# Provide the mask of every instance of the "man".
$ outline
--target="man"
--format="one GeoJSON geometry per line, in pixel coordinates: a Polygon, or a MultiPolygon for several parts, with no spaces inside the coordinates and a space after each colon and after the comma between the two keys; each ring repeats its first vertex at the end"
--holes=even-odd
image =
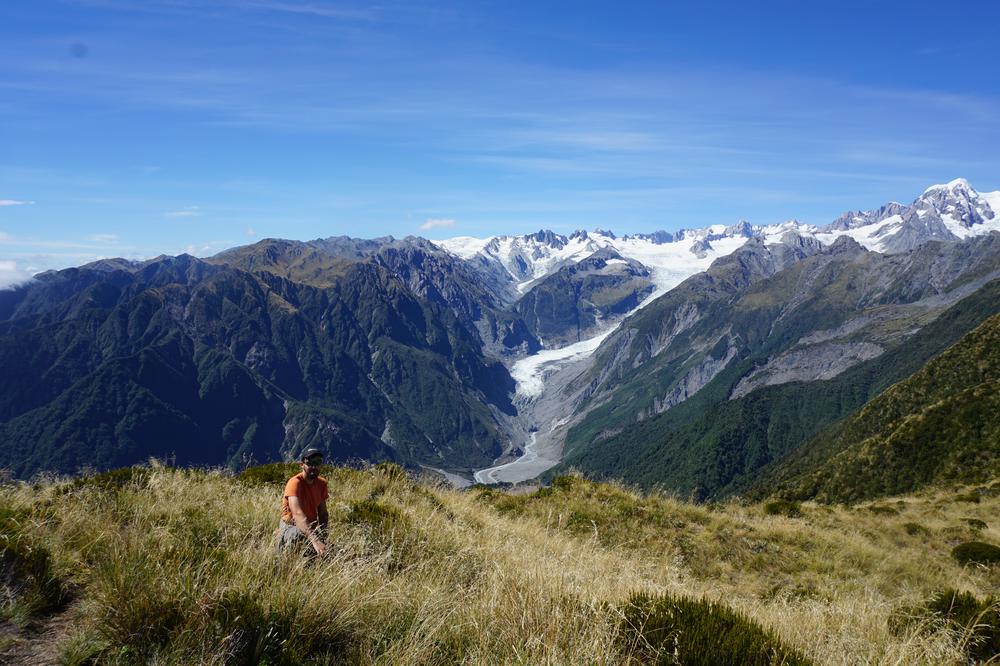
{"type": "Polygon", "coordinates": [[[282,503],[282,516],[279,528],[279,545],[283,547],[298,543],[303,539],[307,539],[316,555],[323,555],[328,548],[323,539],[328,523],[328,514],[326,506],[328,495],[327,481],[318,474],[323,461],[322,451],[311,448],[304,451],[300,458],[301,472],[293,477],[286,483],[282,503]]]}

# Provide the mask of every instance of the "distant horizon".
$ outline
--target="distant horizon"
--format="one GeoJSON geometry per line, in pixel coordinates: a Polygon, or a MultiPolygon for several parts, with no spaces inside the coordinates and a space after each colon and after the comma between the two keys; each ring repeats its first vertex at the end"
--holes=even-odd
{"type": "MultiPolygon", "coordinates": [[[[301,240],[336,236],[440,239],[601,228],[629,234],[733,224],[742,219],[761,227],[795,219],[820,227],[847,211],[911,201],[931,185],[964,177],[982,192],[1000,189],[1000,79],[991,30],[966,30],[959,39],[927,34],[929,12],[900,1],[870,4],[847,0],[833,7],[779,0],[762,7],[723,1],[706,6],[641,1],[621,7],[582,1],[569,10],[532,3],[380,3],[266,0],[204,4],[193,0],[15,0],[7,4],[0,34],[0,284],[106,257],[144,259],[163,254],[205,256],[267,237],[301,240]]],[[[1000,4],[978,0],[948,10],[949,19],[979,26],[1000,25],[1000,4]]]]}

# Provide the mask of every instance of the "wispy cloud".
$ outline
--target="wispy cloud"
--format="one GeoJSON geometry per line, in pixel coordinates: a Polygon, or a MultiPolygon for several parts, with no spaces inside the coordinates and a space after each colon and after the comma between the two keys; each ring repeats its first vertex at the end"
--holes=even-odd
{"type": "Polygon", "coordinates": [[[519,172],[532,172],[566,174],[594,174],[612,171],[607,167],[603,166],[592,160],[587,160],[570,157],[554,157],[523,155],[514,156],[496,155],[470,155],[462,161],[496,167],[519,172]]]}
{"type": "Polygon", "coordinates": [[[88,237],[86,241],[43,238],[14,235],[0,231],[0,245],[12,248],[18,248],[17,252],[7,251],[3,252],[7,256],[53,256],[59,254],[69,257],[77,257],[86,258],[91,257],[100,258],[108,253],[134,253],[138,251],[137,247],[121,245],[118,236],[114,234],[98,234],[88,237]]]}
{"type": "Polygon", "coordinates": [[[7,245],[23,247],[32,247],[52,249],[100,249],[100,245],[96,245],[92,242],[85,242],[71,241],[18,238],[11,237],[10,235],[4,235],[4,237],[0,237],[0,243],[7,245]]]}
{"type": "MultiPolygon", "coordinates": [[[[350,19],[373,19],[379,15],[373,10],[354,8],[321,1],[297,3],[278,0],[223,0],[212,4],[235,10],[260,10],[350,19]]],[[[211,14],[218,11],[217,7],[202,2],[187,0],[150,1],[139,3],[122,0],[68,0],[73,4],[81,6],[127,13],[193,16],[211,14]]]]}
{"type": "Polygon", "coordinates": [[[169,218],[183,218],[198,217],[203,214],[198,206],[191,206],[178,210],[166,212],[162,215],[169,218]]]}
{"type": "Polygon", "coordinates": [[[235,3],[235,6],[242,8],[281,12],[344,20],[357,20],[374,21],[380,18],[379,13],[375,10],[336,6],[331,4],[314,2],[309,3],[284,2],[269,0],[253,0],[255,1],[235,3]]]}
{"type": "Polygon", "coordinates": [[[645,131],[603,130],[597,124],[577,129],[559,127],[547,128],[541,127],[530,130],[512,130],[501,136],[513,145],[540,146],[550,146],[591,151],[630,152],[645,152],[665,148],[663,137],[651,132],[645,131]]]}
{"type": "Polygon", "coordinates": [[[0,199],[0,207],[5,206],[33,205],[36,202],[32,201],[17,200],[7,199],[0,199]]]}
{"type": "Polygon", "coordinates": [[[8,260],[0,260],[0,290],[13,288],[30,280],[32,275],[23,269],[19,269],[16,261],[8,260]]]}
{"type": "Polygon", "coordinates": [[[433,229],[454,227],[456,223],[455,219],[445,218],[430,218],[418,228],[423,231],[428,231],[433,229]]]}
{"type": "Polygon", "coordinates": [[[249,228],[245,230],[245,235],[250,238],[253,238],[257,236],[257,231],[253,228],[249,228]]]}
{"type": "Polygon", "coordinates": [[[240,244],[232,240],[211,240],[201,244],[190,244],[184,247],[183,253],[198,257],[204,257],[216,254],[224,250],[240,244]]]}
{"type": "Polygon", "coordinates": [[[147,253],[130,252],[126,254],[108,252],[95,247],[88,251],[65,250],[58,248],[54,251],[47,251],[47,246],[39,246],[44,248],[42,252],[34,249],[30,251],[3,251],[3,259],[0,259],[0,289],[10,288],[29,281],[38,273],[49,270],[59,270],[71,266],[77,266],[113,256],[124,256],[129,259],[140,260],[150,257],[147,253]]]}

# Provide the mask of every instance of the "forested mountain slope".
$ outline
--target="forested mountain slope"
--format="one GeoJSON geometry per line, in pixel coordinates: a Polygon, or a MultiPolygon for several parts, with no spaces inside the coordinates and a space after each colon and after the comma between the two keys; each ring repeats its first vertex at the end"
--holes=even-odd
{"type": "Polygon", "coordinates": [[[334,459],[393,459],[412,464],[442,461],[479,466],[493,460],[506,446],[494,414],[513,410],[508,398],[510,378],[500,362],[483,357],[480,343],[447,307],[418,297],[390,270],[368,261],[346,265],[343,276],[328,288],[305,285],[265,272],[251,273],[182,256],[153,261],[132,271],[80,268],[46,275],[27,287],[3,294],[0,328],[0,363],[7,375],[0,389],[0,464],[23,476],[43,468],[71,472],[82,466],[109,467],[138,462],[152,455],[173,458],[180,464],[244,464],[249,460],[274,460],[307,446],[323,446],[334,459]]]}
{"type": "MultiPolygon", "coordinates": [[[[756,494],[779,494],[792,498],[850,502],[907,492],[932,484],[984,482],[1000,473],[1000,314],[988,319],[911,376],[886,390],[863,407],[858,413],[836,427],[821,434],[756,484],[756,494]]],[[[1000,299],[1000,288],[990,292],[1000,299]]]]}
{"type": "MultiPolygon", "coordinates": [[[[767,278],[733,290],[703,310],[680,310],[696,300],[688,298],[671,309],[658,311],[658,303],[623,325],[618,341],[609,338],[601,353],[614,357],[595,366],[611,378],[609,395],[570,432],[564,465],[649,486],[660,485],[704,499],[742,491],[762,467],[777,462],[831,424],[853,412],[890,385],[912,374],[932,357],[1000,309],[1000,295],[996,283],[980,286],[1000,268],[1000,234],[958,243],[930,243],[898,256],[866,252],[844,240],[767,278]],[[697,392],[687,392],[693,378],[704,377],[707,366],[714,372],[697,392]]],[[[602,397],[599,382],[592,400],[602,397]]]]}

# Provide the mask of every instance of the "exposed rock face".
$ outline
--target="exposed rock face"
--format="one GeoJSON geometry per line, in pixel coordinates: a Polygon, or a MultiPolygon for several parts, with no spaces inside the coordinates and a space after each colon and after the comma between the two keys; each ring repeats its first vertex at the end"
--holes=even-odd
{"type": "Polygon", "coordinates": [[[550,230],[541,230],[533,234],[524,235],[524,240],[529,241],[533,240],[538,243],[550,246],[556,249],[560,249],[565,246],[566,242],[565,237],[555,233],[550,230]]]}
{"type": "Polygon", "coordinates": [[[656,245],[676,242],[676,241],[683,239],[683,231],[679,235],[671,232],[661,231],[657,231],[649,234],[641,234],[625,235],[623,238],[627,239],[632,238],[636,238],[649,241],[656,245]]]}
{"type": "Polygon", "coordinates": [[[705,257],[709,251],[713,249],[708,239],[700,239],[691,245],[690,252],[691,252],[700,258],[705,257]]]}
{"type": "Polygon", "coordinates": [[[703,357],[699,363],[693,368],[668,392],[662,398],[658,397],[654,398],[651,406],[638,415],[638,421],[662,413],[686,400],[704,387],[722,371],[738,354],[738,347],[730,346],[725,349],[725,355],[720,358],[716,358],[710,355],[703,357]]]}
{"type": "Polygon", "coordinates": [[[830,224],[829,228],[833,230],[845,231],[878,223],[886,219],[897,215],[901,215],[907,208],[901,204],[896,202],[891,202],[871,211],[854,211],[846,212],[830,224]]]}
{"type": "Polygon", "coordinates": [[[792,349],[768,360],[763,366],[756,368],[740,380],[730,395],[730,399],[737,399],[761,387],[799,381],[814,381],[832,379],[856,364],[875,358],[885,351],[880,345],[865,342],[853,343],[827,343],[792,349]]]}
{"type": "Polygon", "coordinates": [[[897,253],[904,252],[914,249],[927,242],[934,240],[948,242],[955,242],[961,239],[951,232],[936,212],[928,211],[922,215],[920,210],[911,208],[903,214],[903,222],[894,233],[883,242],[881,249],[889,253],[897,253]]]}
{"type": "MultiPolygon", "coordinates": [[[[811,235],[803,235],[791,229],[781,235],[779,244],[772,246],[772,251],[775,256],[776,268],[780,270],[806,256],[810,256],[822,252],[823,244],[811,235]]],[[[854,242],[847,238],[847,242],[854,242]]]]}

